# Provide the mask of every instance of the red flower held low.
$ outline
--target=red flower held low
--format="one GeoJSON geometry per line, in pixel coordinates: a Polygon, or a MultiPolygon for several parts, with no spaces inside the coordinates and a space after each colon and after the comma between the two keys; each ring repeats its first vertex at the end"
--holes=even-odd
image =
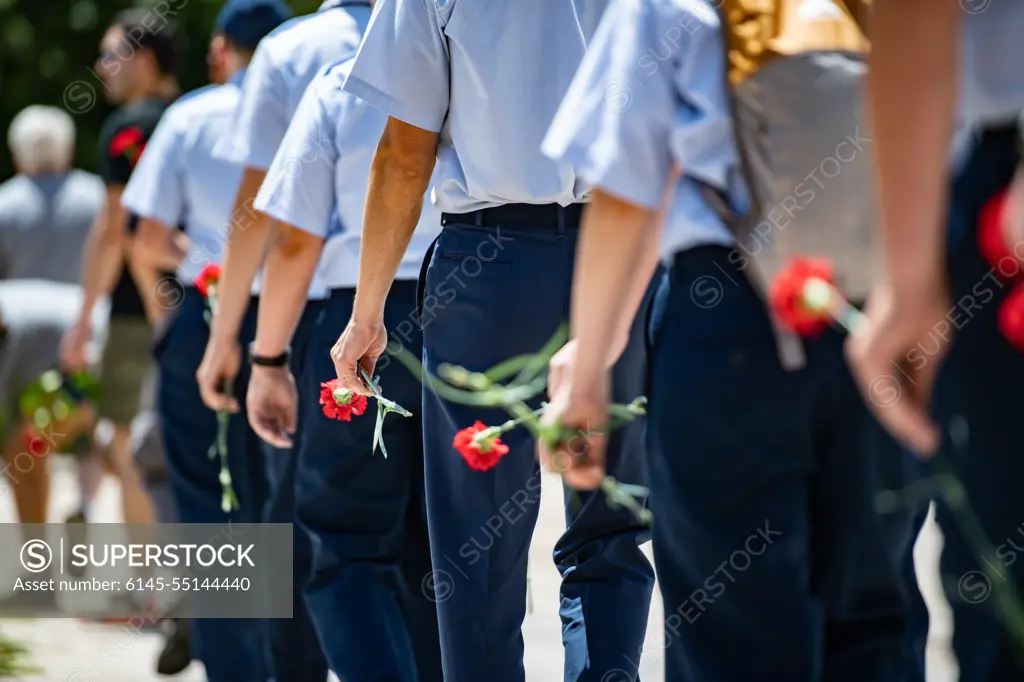
{"type": "Polygon", "coordinates": [[[1024,350],[1024,285],[1018,285],[1002,302],[997,312],[997,324],[1001,332],[1014,347],[1024,350]]]}
{"type": "Polygon", "coordinates": [[[453,441],[453,445],[473,470],[486,471],[494,467],[503,456],[509,452],[508,446],[503,443],[497,435],[486,438],[479,438],[478,435],[489,428],[482,422],[476,421],[474,425],[463,429],[457,432],[453,441]]]}
{"type": "Polygon", "coordinates": [[[339,379],[335,379],[328,382],[321,382],[320,402],[324,415],[329,418],[344,421],[351,421],[352,416],[359,416],[365,413],[368,403],[366,396],[350,392],[341,388],[339,379]]]}
{"type": "Polygon", "coordinates": [[[220,265],[212,263],[206,265],[194,281],[197,290],[202,294],[204,298],[209,296],[209,291],[211,287],[215,287],[222,275],[222,270],[220,265]]]}
{"type": "Polygon", "coordinates": [[[986,204],[981,210],[978,217],[978,231],[977,235],[979,252],[1004,280],[1020,280],[1024,270],[1018,265],[1016,256],[1007,243],[1003,230],[1002,222],[1008,198],[1008,190],[1003,190],[986,204]]]}
{"type": "Polygon", "coordinates": [[[830,317],[826,312],[813,309],[806,304],[804,297],[804,288],[808,281],[816,278],[832,284],[834,276],[832,264],[828,259],[794,258],[787,267],[780,271],[770,285],[768,296],[770,306],[784,324],[793,332],[803,337],[817,337],[830,325],[830,317]]]}

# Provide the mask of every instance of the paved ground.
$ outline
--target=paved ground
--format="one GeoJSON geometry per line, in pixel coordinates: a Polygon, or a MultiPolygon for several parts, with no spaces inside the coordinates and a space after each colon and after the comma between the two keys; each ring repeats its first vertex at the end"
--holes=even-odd
{"type": "MultiPolygon", "coordinates": [[[[36,664],[44,670],[42,674],[24,678],[25,682],[150,682],[169,679],[156,677],[150,670],[160,643],[160,636],[152,632],[139,634],[117,625],[88,624],[75,620],[48,620],[0,621],[0,627],[6,635],[30,647],[36,664]]],[[[563,524],[559,503],[561,498],[555,481],[547,480],[541,517],[531,550],[532,595],[533,609],[525,624],[527,679],[531,682],[560,682],[562,663],[559,620],[557,613],[557,574],[550,560],[551,550],[563,524]]],[[[939,592],[935,565],[941,539],[930,525],[919,542],[916,550],[923,589],[933,615],[928,682],[952,682],[956,679],[955,666],[950,662],[946,646],[951,631],[947,608],[939,592]]],[[[662,616],[660,600],[656,598],[652,612],[645,653],[640,662],[641,678],[646,682],[662,682],[660,653],[664,646],[659,620],[662,616]]],[[[77,494],[70,470],[58,460],[54,478],[55,490],[50,511],[52,520],[63,519],[74,506],[77,494]]],[[[117,485],[107,481],[101,490],[95,514],[98,521],[115,522],[120,520],[117,485]]],[[[204,682],[202,667],[194,663],[185,673],[172,679],[184,682],[204,682]]],[[[0,496],[0,522],[11,523],[14,518],[10,500],[0,496]]]]}

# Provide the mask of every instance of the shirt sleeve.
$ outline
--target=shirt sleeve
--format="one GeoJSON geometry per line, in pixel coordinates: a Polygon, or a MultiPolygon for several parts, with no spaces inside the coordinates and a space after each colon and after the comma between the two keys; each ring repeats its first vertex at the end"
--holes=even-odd
{"type": "Polygon", "coordinates": [[[329,112],[324,98],[327,94],[321,86],[322,80],[317,78],[306,90],[254,202],[254,208],[275,219],[314,235],[326,238],[335,204],[334,177],[338,155],[334,132],[334,117],[329,112]]]}
{"type": "Polygon", "coordinates": [[[99,173],[105,184],[127,184],[146,144],[146,136],[142,127],[125,119],[121,112],[117,112],[104,124],[100,137],[99,162],[99,173]]]}
{"type": "Polygon", "coordinates": [[[350,75],[343,88],[389,116],[427,131],[440,132],[449,107],[449,58],[447,41],[443,33],[435,0],[378,0],[350,75]]]}
{"type": "Polygon", "coordinates": [[[276,62],[272,54],[271,43],[262,43],[258,48],[245,74],[242,84],[241,97],[236,109],[230,135],[223,138],[214,148],[214,157],[238,165],[266,170],[270,165],[288,127],[290,116],[288,109],[289,95],[286,76],[281,65],[276,62]]]}
{"type": "Polygon", "coordinates": [[[140,217],[158,221],[173,229],[184,219],[187,211],[185,187],[186,170],[184,163],[184,140],[174,119],[173,112],[169,112],[158,125],[149,142],[145,153],[122,194],[122,204],[127,211],[140,217]]]}
{"type": "Polygon", "coordinates": [[[605,13],[592,42],[541,147],[548,157],[569,162],[586,183],[649,210],[658,209],[673,164],[687,165],[688,158],[698,158],[704,148],[720,148],[728,140],[729,115],[726,103],[719,30],[713,10],[701,11],[694,0],[679,3],[660,0],[617,0],[605,13]]]}

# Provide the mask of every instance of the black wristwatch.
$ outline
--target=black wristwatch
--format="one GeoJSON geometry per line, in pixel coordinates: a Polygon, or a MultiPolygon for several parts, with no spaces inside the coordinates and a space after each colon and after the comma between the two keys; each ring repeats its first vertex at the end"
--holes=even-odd
{"type": "Polygon", "coordinates": [[[276,356],[266,357],[268,356],[261,356],[255,353],[255,343],[250,343],[248,351],[249,361],[252,365],[268,367],[282,367],[288,364],[290,360],[291,351],[289,347],[282,353],[276,356]]]}

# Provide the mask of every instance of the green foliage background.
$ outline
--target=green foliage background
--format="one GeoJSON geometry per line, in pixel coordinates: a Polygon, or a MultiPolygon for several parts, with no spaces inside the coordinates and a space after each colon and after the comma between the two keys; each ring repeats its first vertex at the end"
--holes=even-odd
{"type": "MultiPolygon", "coordinates": [[[[95,171],[97,162],[97,140],[100,127],[112,108],[103,98],[103,87],[92,72],[102,34],[118,11],[135,6],[152,7],[157,0],[0,0],[0,131],[3,135],[3,149],[0,153],[0,182],[14,174],[6,141],[7,131],[13,116],[30,104],[44,104],[67,108],[73,114],[78,130],[76,161],[79,167],[95,171]],[[79,112],[82,94],[90,88],[97,94],[95,104],[86,111],[79,112]],[[71,107],[65,104],[66,92],[79,97],[70,99],[71,107]]],[[[206,84],[207,71],[205,57],[216,15],[224,0],[164,0],[171,9],[165,15],[178,24],[187,46],[186,62],[180,74],[180,82],[184,92],[206,84]]],[[[288,0],[297,15],[315,11],[322,0],[288,0]]]]}

